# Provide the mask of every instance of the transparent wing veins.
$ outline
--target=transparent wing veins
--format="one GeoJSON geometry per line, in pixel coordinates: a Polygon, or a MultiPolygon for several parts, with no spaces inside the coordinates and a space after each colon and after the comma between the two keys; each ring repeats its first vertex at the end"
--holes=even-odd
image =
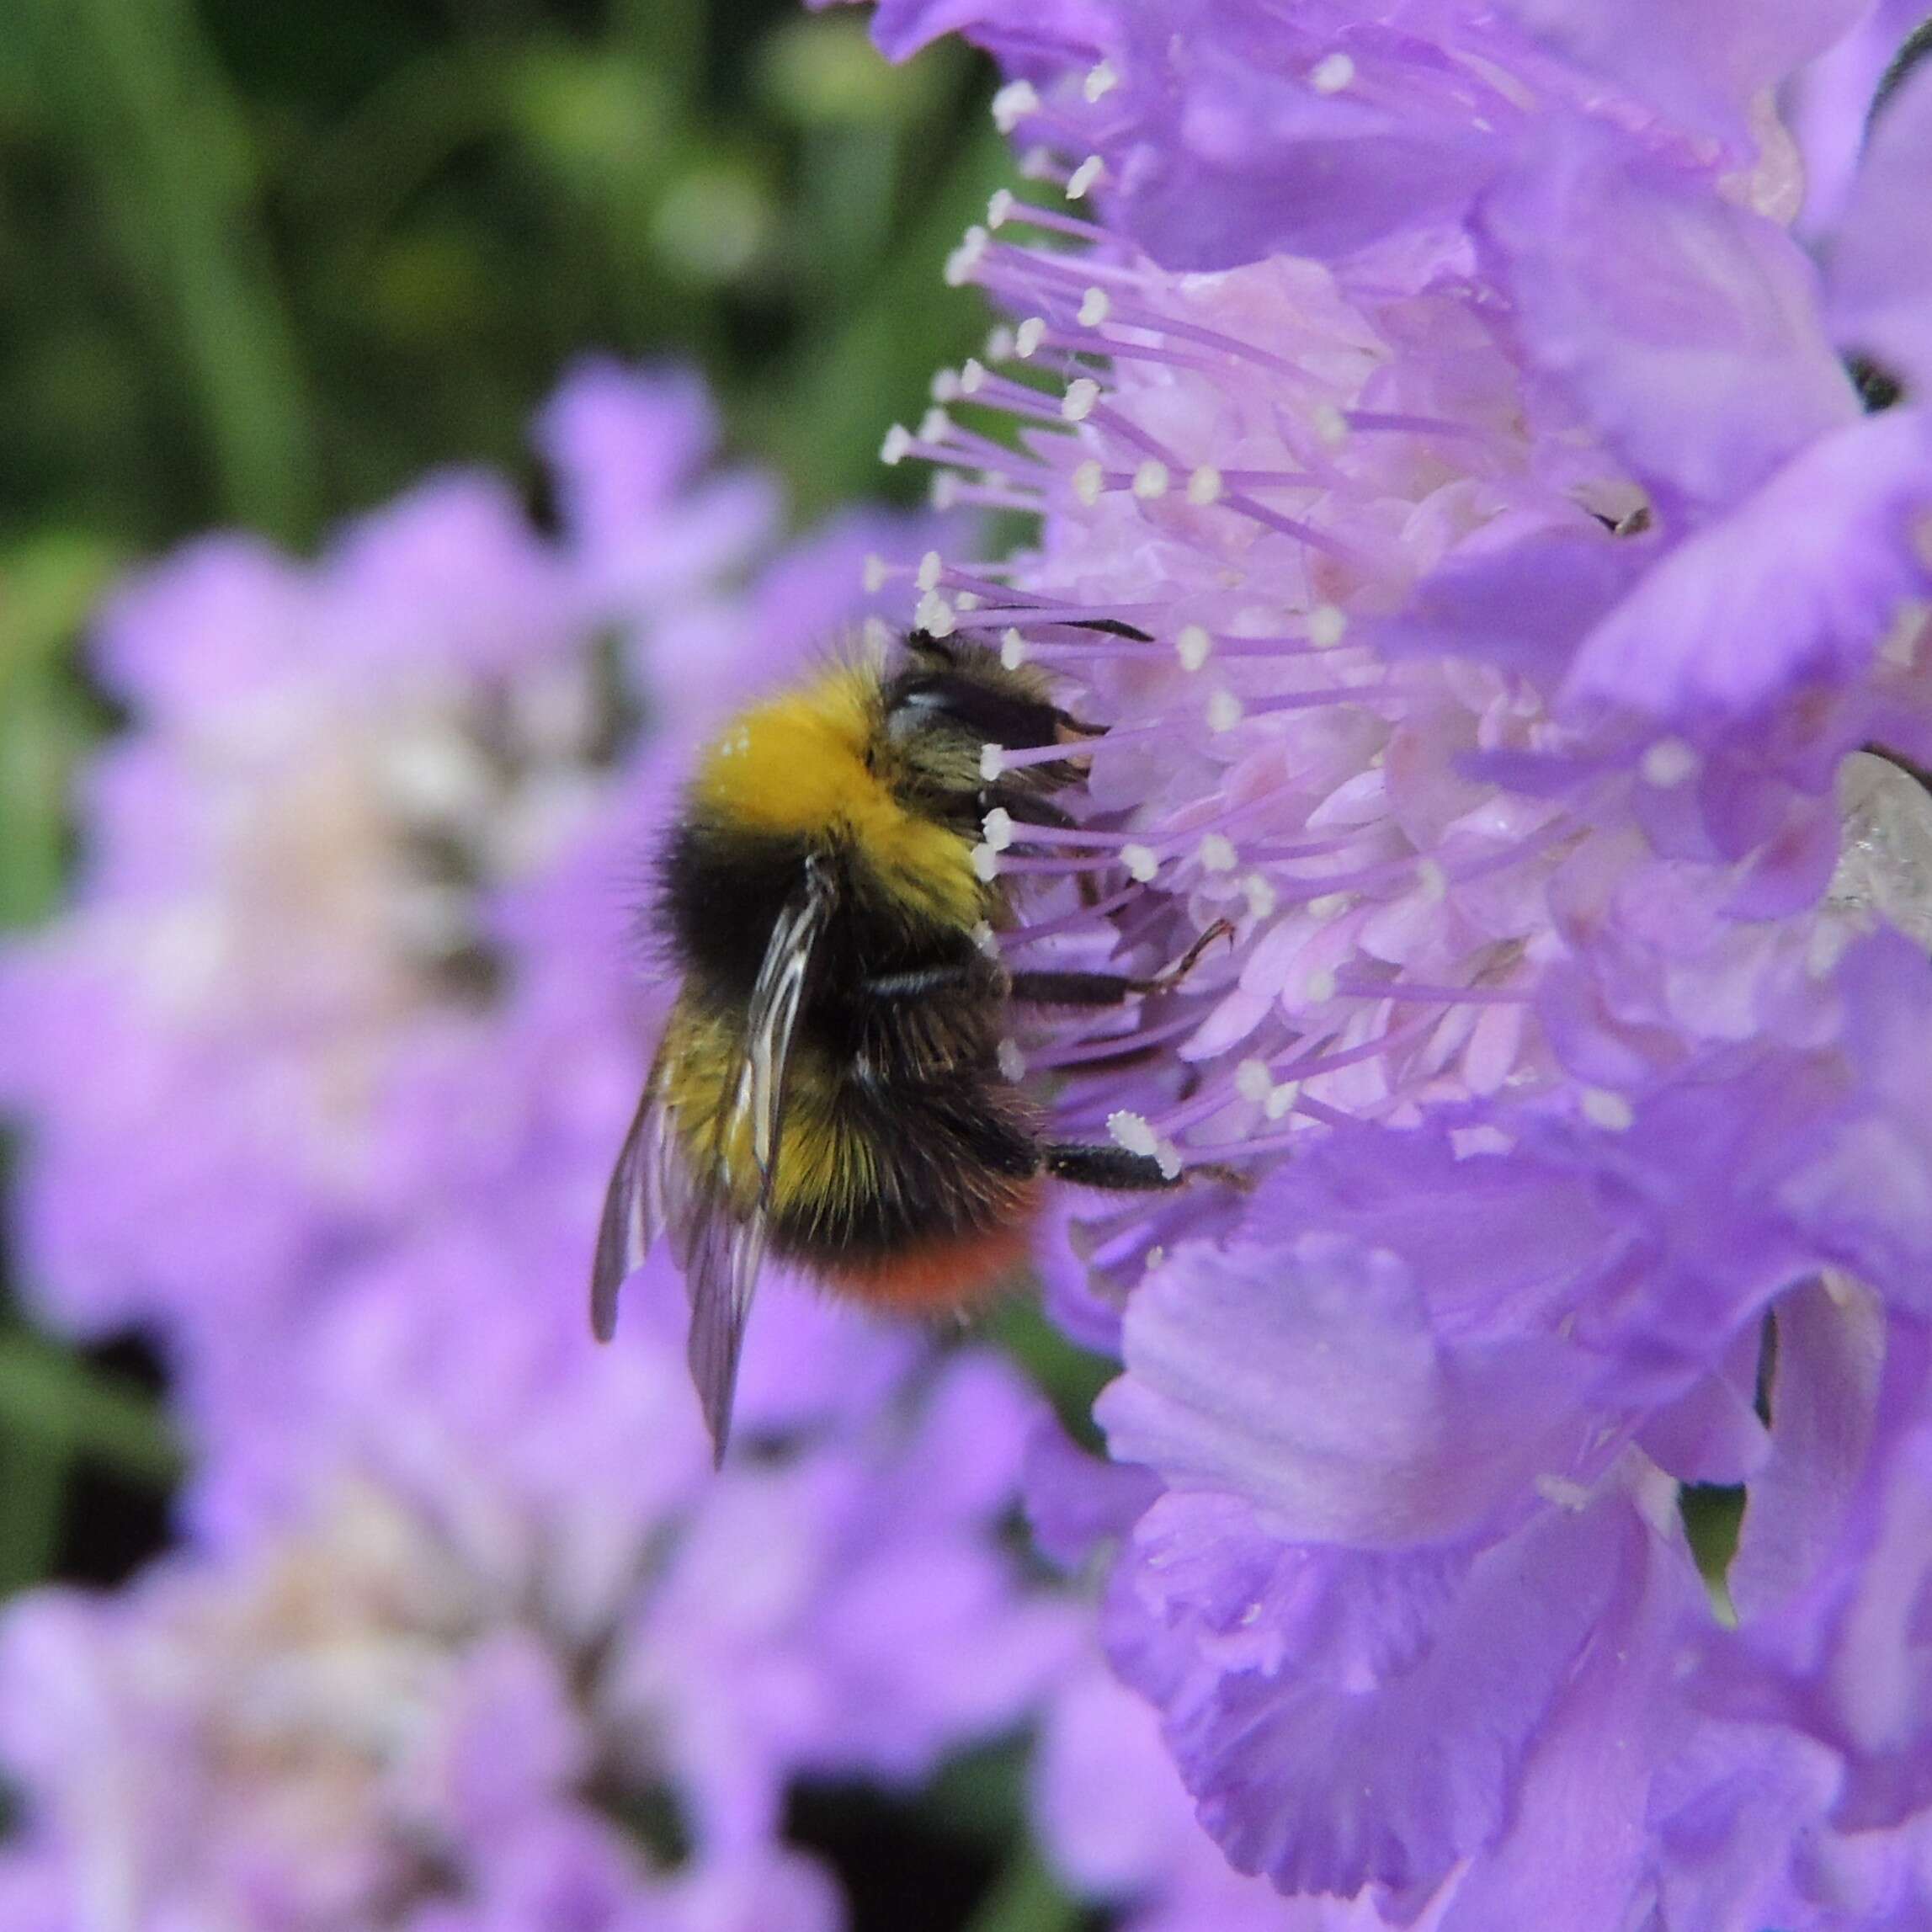
{"type": "Polygon", "coordinates": [[[817,950],[837,902],[831,870],[815,858],[807,860],[806,877],[776,921],[749,1001],[727,1104],[716,1109],[702,1161],[689,1162],[667,1094],[672,1086],[667,1048],[660,1051],[605,1191],[592,1278],[591,1311],[593,1332],[606,1341],[615,1330],[619,1292],[660,1232],[668,1233],[685,1277],[691,1312],[686,1354],[718,1461],[726,1447],[745,1325],[765,1250],[782,1133],[786,1070],[817,950]],[[748,1212],[734,1199],[730,1156],[748,1147],[755,1166],[758,1191],[748,1212]]]}

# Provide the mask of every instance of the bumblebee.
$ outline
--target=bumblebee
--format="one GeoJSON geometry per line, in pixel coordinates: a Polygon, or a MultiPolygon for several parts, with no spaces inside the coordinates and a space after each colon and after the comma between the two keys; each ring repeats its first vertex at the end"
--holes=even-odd
{"type": "Polygon", "coordinates": [[[681,975],[681,987],[605,1197],[592,1274],[592,1321],[600,1340],[613,1333],[620,1286],[663,1232],[684,1270],[690,1307],[688,1360],[718,1461],[726,1447],[741,1343],[760,1266],[769,1253],[872,1305],[919,1313],[969,1308],[1019,1264],[1047,1178],[1110,1190],[1169,1189],[1182,1179],[1151,1154],[1048,1139],[1039,1110],[1000,1068],[1009,1003],[1101,1007],[1167,986],[1194,963],[1212,930],[1168,973],[1150,980],[1094,971],[1009,971],[982,942],[1013,915],[1000,881],[982,876],[973,859],[987,814],[1003,810],[1017,826],[1072,823],[1051,796],[1077,781],[1079,748],[1099,734],[1054,704],[1044,680],[974,644],[913,632],[894,666],[842,664],[737,717],[702,759],[660,864],[657,923],[681,975]],[[1001,770],[995,753],[1060,746],[1069,754],[1001,770]]]}

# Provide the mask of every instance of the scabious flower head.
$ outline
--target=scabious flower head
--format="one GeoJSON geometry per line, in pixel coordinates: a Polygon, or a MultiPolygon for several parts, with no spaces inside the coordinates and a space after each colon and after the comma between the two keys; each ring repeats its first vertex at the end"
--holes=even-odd
{"type": "Polygon", "coordinates": [[[1037,546],[992,567],[931,560],[921,619],[1053,669],[1096,739],[1083,822],[1062,832],[989,824],[983,865],[1030,887],[1017,958],[1156,971],[1224,921],[1232,940],[1138,1010],[1022,1035],[1072,1135],[1114,1135],[1196,1184],[1072,1218],[1046,1265],[1062,1317],[1124,1360],[1097,1413],[1128,1482],[1045,1458],[1035,1502],[1047,1541],[1068,1557],[1115,1536],[1103,1627],[1115,1668],[1152,1701],[1200,1818],[1241,1872],[1440,1927],[1910,1924],[1932,1910],[1919,1871],[1928,1758],[1908,1601],[1932,1214],[1924,801],[1932,583],[1932,443],[1920,216],[1932,75],[1908,76],[1879,113],[1839,219],[1808,253],[1791,232],[1805,184],[1771,93],[1860,20],[1854,6],[1520,4],[883,8],[890,45],[961,25],[1008,64],[995,114],[1024,146],[1038,197],[1000,195],[949,264],[1004,310],[983,357],[938,379],[934,411],[885,448],[939,466],[939,498],[1037,514],[1037,546]]]}

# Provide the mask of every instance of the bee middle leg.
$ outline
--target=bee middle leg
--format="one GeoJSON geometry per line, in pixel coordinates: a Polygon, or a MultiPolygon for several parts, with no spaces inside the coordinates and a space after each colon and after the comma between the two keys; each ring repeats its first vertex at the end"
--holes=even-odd
{"type": "Polygon", "coordinates": [[[1034,1004],[1098,1008],[1120,1004],[1132,996],[1169,990],[1182,982],[1215,940],[1234,934],[1232,923],[1220,918],[1198,936],[1180,960],[1156,976],[1140,977],[1093,971],[1019,971],[1010,975],[1009,996],[1016,1001],[1034,1004]]]}

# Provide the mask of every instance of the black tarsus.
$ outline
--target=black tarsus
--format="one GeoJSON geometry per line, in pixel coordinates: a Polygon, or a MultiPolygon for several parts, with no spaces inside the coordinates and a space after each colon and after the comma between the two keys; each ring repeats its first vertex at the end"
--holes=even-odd
{"type": "Polygon", "coordinates": [[[1156,1157],[1132,1152],[1119,1147],[1076,1143],[1049,1143],[1041,1149],[1045,1168],[1055,1178],[1078,1185],[1116,1191],[1165,1191],[1182,1185],[1185,1179],[1184,1172],[1166,1173],[1156,1157]]]}
{"type": "Polygon", "coordinates": [[[1078,1007],[1104,1007],[1120,1004],[1132,996],[1171,990],[1186,977],[1211,945],[1221,937],[1232,938],[1235,929],[1228,920],[1218,918],[1199,935],[1179,961],[1158,975],[1144,977],[1078,971],[1015,971],[1009,977],[1010,998],[1025,1003],[1078,1007]]]}

